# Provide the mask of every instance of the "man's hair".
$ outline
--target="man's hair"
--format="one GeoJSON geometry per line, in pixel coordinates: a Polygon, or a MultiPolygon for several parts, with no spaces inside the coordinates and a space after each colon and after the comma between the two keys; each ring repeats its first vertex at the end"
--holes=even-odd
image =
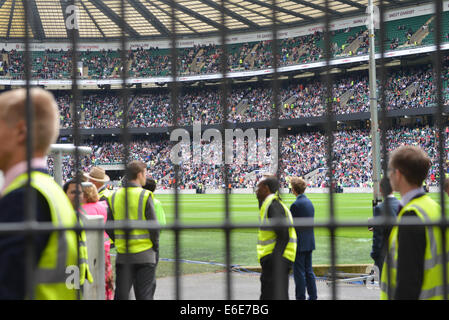
{"type": "Polygon", "coordinates": [[[381,181],[380,182],[380,187],[383,195],[390,195],[393,191],[390,181],[388,177],[382,177],[381,181]]]}
{"type": "MultiPolygon", "coordinates": [[[[64,183],[63,188],[63,189],[66,194],[68,189],[70,185],[71,184],[75,184],[77,183],[76,179],[76,175],[72,178],[68,180],[64,183]]],[[[87,180],[81,172],[78,173],[79,182],[82,183],[82,182],[86,182],[87,180]]]]}
{"type": "Polygon", "coordinates": [[[431,161],[429,157],[421,148],[414,146],[401,146],[393,151],[390,157],[389,163],[391,167],[400,171],[405,178],[410,184],[418,186],[422,186],[423,182],[426,178],[429,170],[431,166],[431,161]]]}
{"type": "MultiPolygon", "coordinates": [[[[50,145],[56,141],[59,134],[59,113],[57,104],[52,93],[40,88],[32,88],[30,91],[30,102],[33,113],[33,124],[34,130],[32,130],[33,138],[33,150],[47,153],[50,145]]],[[[12,126],[22,120],[26,122],[26,103],[27,95],[25,89],[15,89],[0,94],[0,118],[12,126]]]]}
{"type": "Polygon", "coordinates": [[[275,192],[279,191],[279,184],[278,179],[274,176],[268,176],[262,180],[261,181],[262,184],[266,185],[269,189],[271,193],[275,193],[275,192]]]}
{"type": "Polygon", "coordinates": [[[292,177],[290,181],[292,190],[299,194],[303,194],[307,186],[305,180],[299,177],[292,177]]]}
{"type": "Polygon", "coordinates": [[[75,179],[71,179],[69,180],[68,180],[64,183],[63,188],[64,193],[67,193],[68,189],[71,184],[76,184],[76,183],[75,179]]]}
{"type": "Polygon", "coordinates": [[[129,180],[133,180],[137,179],[138,174],[144,171],[147,167],[145,163],[141,161],[136,160],[131,162],[130,162],[127,167],[127,169],[129,180]]]}
{"type": "Polygon", "coordinates": [[[143,186],[143,188],[148,190],[152,192],[154,192],[156,189],[156,181],[154,179],[148,178],[147,177],[145,186],[143,186]]]}

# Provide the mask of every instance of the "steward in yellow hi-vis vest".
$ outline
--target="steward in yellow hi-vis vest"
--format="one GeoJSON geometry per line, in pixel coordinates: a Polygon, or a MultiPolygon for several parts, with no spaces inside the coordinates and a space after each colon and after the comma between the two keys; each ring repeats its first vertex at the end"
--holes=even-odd
{"type": "Polygon", "coordinates": [[[107,199],[111,196],[113,192],[106,187],[108,186],[103,186],[102,188],[98,190],[99,198],[100,201],[107,201],[107,199]]]}
{"type": "Polygon", "coordinates": [[[297,242],[297,237],[290,211],[282,202],[279,196],[279,184],[277,179],[273,176],[267,176],[257,184],[256,195],[259,201],[259,215],[261,226],[258,233],[257,255],[262,268],[261,279],[261,300],[270,300],[274,299],[289,300],[288,289],[289,274],[296,256],[297,242]],[[278,228],[269,225],[278,221],[288,225],[278,228]]]}
{"type": "MultiPolygon", "coordinates": [[[[78,295],[79,285],[83,285],[86,278],[91,282],[93,281],[87,262],[87,256],[86,237],[84,232],[81,232],[79,242],[79,260],[78,257],[78,244],[77,235],[75,231],[70,230],[62,232],[52,232],[46,245],[39,259],[37,269],[34,274],[35,279],[34,292],[34,299],[41,300],[73,300],[78,299],[78,295]],[[70,272],[79,267],[79,278],[75,277],[70,281],[70,272]]],[[[38,171],[32,171],[31,176],[31,187],[39,192],[44,198],[48,204],[50,211],[52,224],[56,227],[75,227],[77,223],[77,218],[71,203],[59,185],[48,174],[38,171]]],[[[4,191],[2,196],[5,197],[17,189],[24,188],[27,183],[28,178],[28,174],[22,174],[12,181],[4,191]]]]}
{"type": "Polygon", "coordinates": [[[383,267],[380,286],[381,290],[380,299],[403,300],[429,300],[444,299],[444,291],[449,296],[449,288],[448,283],[449,271],[449,235],[446,230],[445,244],[442,239],[441,228],[437,225],[441,220],[441,206],[428,196],[423,189],[423,184],[427,177],[432,164],[430,157],[422,148],[414,146],[403,145],[392,152],[389,158],[388,169],[388,178],[394,191],[400,192],[401,198],[398,216],[397,222],[405,225],[392,226],[388,241],[387,255],[383,267]],[[434,226],[423,224],[437,224],[434,226]],[[443,273],[446,269],[446,278],[443,273]]]}
{"type": "MultiPolygon", "coordinates": [[[[411,279],[421,281],[421,286],[419,295],[419,299],[433,300],[440,299],[444,299],[443,294],[444,286],[442,257],[444,253],[447,257],[446,264],[446,271],[449,278],[449,234],[446,235],[446,253],[443,249],[440,226],[428,226],[424,228],[425,230],[425,238],[424,261],[422,279],[411,279]]],[[[390,264],[385,259],[381,281],[381,299],[393,299],[396,286],[397,276],[398,252],[398,226],[394,226],[390,234],[388,242],[388,248],[391,259],[390,264]],[[388,281],[388,275],[392,278],[388,281]]],[[[400,211],[398,215],[398,222],[403,221],[405,213],[412,212],[424,223],[437,222],[441,220],[441,207],[428,196],[424,194],[413,199],[404,207],[400,211]]],[[[446,283],[447,293],[449,296],[449,287],[446,283]]]]}
{"type": "MultiPolygon", "coordinates": [[[[122,188],[113,193],[109,198],[109,202],[113,215],[114,221],[126,221],[126,211],[125,204],[126,190],[128,193],[128,219],[136,221],[146,221],[145,214],[146,206],[149,197],[153,198],[153,193],[138,186],[133,186],[129,188],[122,188]]],[[[125,238],[125,232],[122,230],[115,230],[114,235],[117,252],[121,254],[130,253],[138,253],[152,248],[153,246],[148,230],[141,230],[135,229],[128,233],[128,244],[125,238]]]]}
{"type": "MultiPolygon", "coordinates": [[[[290,211],[279,198],[279,194],[270,194],[265,200],[262,205],[260,209],[260,220],[262,227],[259,229],[258,236],[257,253],[259,262],[264,257],[272,253],[275,247],[276,243],[276,235],[275,231],[271,228],[264,228],[263,226],[268,220],[268,209],[274,200],[279,202],[283,209],[286,218],[289,222],[293,223],[292,217],[290,211]]],[[[294,262],[296,255],[297,240],[297,236],[294,228],[289,226],[288,230],[289,236],[289,241],[286,246],[283,252],[282,256],[286,259],[294,262]]]]}
{"type": "MultiPolygon", "coordinates": [[[[156,284],[156,279],[155,274],[159,252],[159,229],[128,229],[126,234],[124,230],[117,227],[113,232],[107,231],[110,237],[114,239],[115,245],[117,250],[116,267],[116,281],[115,300],[128,300],[131,287],[133,286],[136,300],[153,300],[156,284]]],[[[108,215],[108,220],[112,220],[118,223],[122,223],[126,221],[145,223],[148,227],[159,226],[154,207],[153,198],[153,193],[142,188],[146,182],[146,177],[147,173],[146,164],[140,161],[133,161],[128,164],[126,169],[128,181],[123,184],[127,187],[117,189],[108,199],[109,206],[108,215]]]]}

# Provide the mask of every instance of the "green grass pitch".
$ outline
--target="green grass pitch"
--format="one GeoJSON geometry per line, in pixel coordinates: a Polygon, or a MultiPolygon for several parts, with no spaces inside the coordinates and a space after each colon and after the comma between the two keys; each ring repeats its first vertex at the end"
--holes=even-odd
{"type": "MultiPolygon", "coordinates": [[[[181,232],[180,239],[180,245],[181,259],[225,263],[225,235],[223,230],[204,230],[186,230],[181,232]]],[[[220,223],[224,221],[225,215],[224,196],[209,194],[179,195],[180,199],[179,212],[180,221],[187,224],[220,223]]],[[[369,255],[372,243],[372,233],[365,227],[338,228],[336,232],[336,264],[361,264],[373,262],[369,255]]],[[[366,222],[368,218],[372,217],[372,194],[344,194],[334,194],[335,218],[339,221],[366,222]]],[[[258,266],[256,251],[257,235],[257,229],[238,229],[231,232],[231,264],[258,266]]],[[[258,223],[258,204],[255,194],[230,194],[230,217],[233,224],[244,223],[258,223]]],[[[324,228],[315,228],[316,248],[313,254],[313,264],[330,264],[330,240],[329,231],[324,228]]],[[[326,222],[329,217],[329,194],[313,194],[306,194],[315,206],[315,222],[326,222]]],[[[160,245],[160,258],[174,258],[174,233],[168,229],[161,232],[160,245]]],[[[164,207],[168,225],[174,221],[174,195],[155,194],[156,198],[161,201],[164,207]]],[[[282,197],[285,204],[289,207],[294,200],[294,195],[285,193],[282,197]]],[[[431,194],[432,198],[438,201],[440,194],[431,194]]]]}

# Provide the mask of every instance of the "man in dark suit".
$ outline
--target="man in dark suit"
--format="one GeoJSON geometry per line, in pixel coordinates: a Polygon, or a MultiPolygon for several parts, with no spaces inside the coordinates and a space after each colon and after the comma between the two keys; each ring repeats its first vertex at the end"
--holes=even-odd
{"type": "MultiPolygon", "coordinates": [[[[296,227],[297,239],[297,248],[296,257],[293,268],[294,277],[296,288],[296,300],[305,300],[306,294],[306,288],[310,300],[317,300],[317,291],[315,277],[312,266],[312,251],[315,250],[315,244],[314,231],[312,227],[306,228],[300,228],[296,227]]],[[[292,193],[297,197],[294,203],[291,205],[290,210],[293,218],[314,218],[314,207],[311,201],[306,196],[304,192],[306,188],[306,182],[302,179],[294,176],[291,180],[291,185],[292,193]]]]}
{"type": "MultiPolygon", "coordinates": [[[[380,279],[382,268],[386,253],[386,246],[388,242],[388,237],[391,231],[391,227],[376,226],[372,227],[369,227],[369,231],[373,231],[373,239],[372,250],[370,255],[374,261],[375,266],[377,266],[379,270],[379,279],[380,279]]],[[[398,212],[400,201],[394,197],[392,189],[388,177],[381,178],[380,189],[381,194],[386,195],[383,202],[378,205],[374,207],[373,214],[373,218],[379,217],[383,217],[384,215],[392,217],[396,217],[398,212]]]]}

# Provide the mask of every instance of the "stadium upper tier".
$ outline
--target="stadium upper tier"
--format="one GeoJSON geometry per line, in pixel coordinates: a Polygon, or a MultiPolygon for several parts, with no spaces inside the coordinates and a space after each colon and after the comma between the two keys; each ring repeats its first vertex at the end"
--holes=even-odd
{"type": "MultiPolygon", "coordinates": [[[[420,67],[390,70],[385,91],[388,110],[398,110],[428,107],[436,103],[436,93],[432,66],[422,66],[420,67]]],[[[299,79],[282,82],[280,90],[281,114],[279,119],[294,119],[323,116],[326,112],[325,93],[325,86],[320,78],[312,78],[307,80],[299,79]]],[[[259,83],[255,82],[231,86],[228,97],[228,121],[236,123],[263,121],[268,121],[274,116],[272,87],[270,83],[259,83]]],[[[129,96],[129,113],[128,124],[132,128],[170,127],[173,123],[173,114],[170,91],[166,88],[135,90],[129,96]]],[[[87,129],[120,128],[123,120],[122,114],[123,106],[121,93],[112,89],[101,93],[83,92],[78,105],[78,112],[79,127],[87,129]]],[[[220,86],[206,86],[204,87],[187,87],[182,89],[179,95],[179,125],[191,125],[198,121],[205,125],[222,123],[222,108],[220,104],[220,86]]],[[[333,78],[332,89],[333,109],[336,114],[351,114],[369,111],[369,79],[367,71],[359,71],[333,78]]],[[[71,94],[63,91],[55,93],[61,114],[61,129],[74,127],[71,94]]],[[[449,60],[446,56],[443,65],[443,83],[444,103],[448,105],[449,99],[449,60]]]]}
{"type": "MultiPolygon", "coordinates": [[[[389,21],[385,23],[386,40],[384,46],[384,51],[391,51],[432,45],[435,40],[435,15],[428,14],[402,19],[389,21]]],[[[278,66],[282,67],[324,61],[324,35],[320,30],[313,33],[279,40],[279,53],[278,66]]],[[[249,42],[228,44],[226,49],[228,54],[227,63],[228,68],[227,72],[233,72],[268,69],[273,67],[273,49],[271,40],[263,40],[249,42]]],[[[145,78],[171,76],[171,49],[155,47],[146,48],[142,47],[127,51],[125,64],[129,78],[145,78]]],[[[177,49],[179,76],[186,76],[208,74],[217,74],[221,72],[221,63],[222,47],[216,44],[190,46],[177,49]]],[[[97,51],[80,51],[78,69],[80,79],[113,79],[121,77],[122,60],[119,48],[97,51]]],[[[72,70],[72,55],[70,51],[53,49],[42,51],[31,51],[31,75],[33,79],[70,79],[72,70]]],[[[364,55],[368,54],[368,34],[366,26],[355,26],[331,31],[331,43],[332,57],[336,59],[364,55]]],[[[0,61],[0,77],[4,79],[24,79],[24,52],[15,50],[2,50],[0,61]]],[[[442,42],[449,42],[449,11],[445,11],[442,18],[442,42]]],[[[376,49],[379,53],[380,46],[377,40],[376,49]]]]}
{"type": "MultiPolygon", "coordinates": [[[[70,37],[71,30],[76,30],[80,39],[98,39],[107,40],[121,37],[122,31],[128,37],[136,39],[147,38],[169,38],[172,28],[172,7],[175,15],[174,21],[177,34],[184,36],[210,35],[219,33],[221,29],[221,1],[216,0],[63,0],[0,0],[0,38],[11,39],[23,38],[25,33],[25,8],[29,9],[30,37],[41,41],[51,39],[63,40],[70,37]]],[[[290,0],[278,1],[274,7],[271,0],[226,0],[224,4],[224,27],[227,33],[250,32],[269,29],[272,23],[272,11],[276,9],[276,17],[280,28],[317,23],[328,12],[334,19],[356,15],[364,15],[369,0],[352,1],[348,0],[330,1],[327,8],[322,0],[290,0]]],[[[404,7],[410,1],[402,0],[383,0],[386,11],[404,7]]],[[[379,5],[379,0],[374,0],[374,5],[379,5]]]]}

